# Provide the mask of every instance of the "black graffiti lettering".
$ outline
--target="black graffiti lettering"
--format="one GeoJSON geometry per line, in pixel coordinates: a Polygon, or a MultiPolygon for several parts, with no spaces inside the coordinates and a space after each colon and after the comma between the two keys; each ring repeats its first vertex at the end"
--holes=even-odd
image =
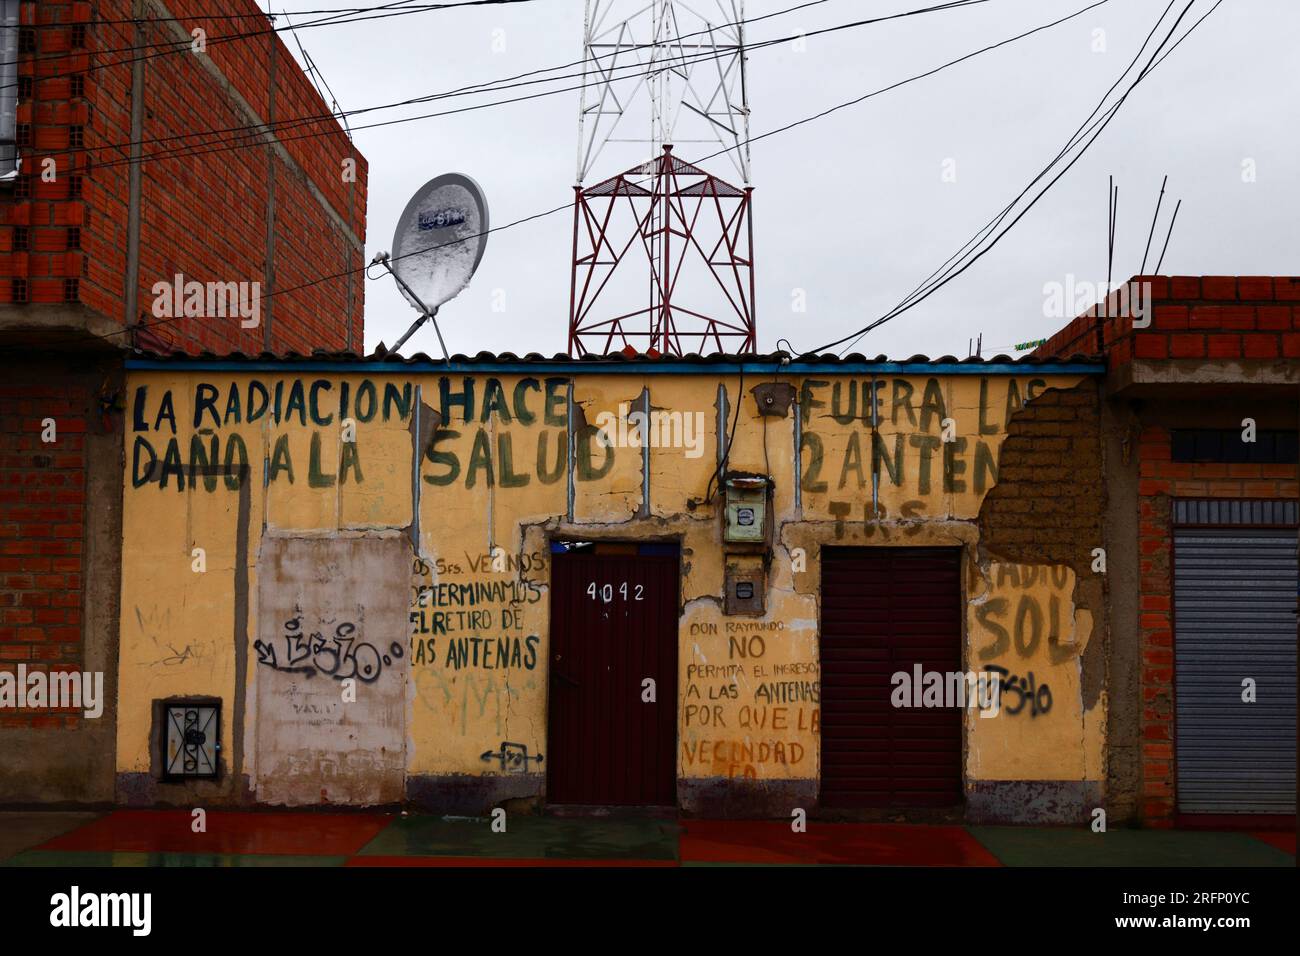
{"type": "Polygon", "coordinates": [[[856,410],[857,406],[856,396],[857,392],[856,383],[851,380],[842,382],[838,381],[834,383],[832,390],[831,411],[831,418],[841,425],[847,425],[856,420],[857,416],[856,410]],[[841,398],[842,386],[847,386],[848,396],[848,405],[846,410],[841,411],[841,398]]]}
{"type": "Polygon", "coordinates": [[[494,414],[504,423],[509,424],[512,420],[504,390],[499,380],[495,378],[487,378],[485,386],[480,422],[486,424],[494,414]]]}
{"type": "Polygon", "coordinates": [[[338,624],[328,640],[319,630],[304,635],[301,613],[284,624],[283,645],[283,660],[273,643],[256,640],[253,645],[260,664],[284,672],[297,673],[309,678],[321,674],[340,681],[351,678],[370,684],[378,680],[384,667],[405,655],[401,643],[391,642],[387,654],[381,653],[372,643],[357,640],[355,623],[348,621],[338,624]]]}
{"type": "Polygon", "coordinates": [[[926,383],[921,407],[920,420],[920,427],[922,431],[927,433],[931,431],[931,422],[936,416],[940,422],[947,417],[946,406],[941,386],[937,378],[929,378],[926,383]]]}
{"type": "Polygon", "coordinates": [[[807,427],[811,421],[813,408],[824,408],[826,403],[814,397],[813,390],[819,388],[826,388],[830,382],[809,379],[805,379],[801,385],[799,405],[802,421],[802,427],[807,427]]]}
{"type": "Polygon", "coordinates": [[[546,378],[545,383],[544,424],[551,426],[567,427],[567,388],[570,380],[563,378],[546,378]]]}
{"type": "Polygon", "coordinates": [[[369,380],[364,380],[358,387],[354,401],[355,415],[356,420],[363,423],[367,423],[372,420],[378,409],[378,402],[375,385],[369,380]],[[365,403],[365,409],[363,412],[363,399],[365,403]]]}
{"type": "Polygon", "coordinates": [[[530,762],[538,764],[542,763],[544,759],[541,754],[530,755],[527,746],[502,740],[497,751],[485,751],[480,758],[484,762],[497,762],[500,773],[528,773],[530,762]]]}
{"type": "Polygon", "coordinates": [[[985,665],[985,671],[999,676],[1001,706],[1009,715],[1016,716],[1029,706],[1029,716],[1033,718],[1048,713],[1052,706],[1052,696],[1049,686],[1045,683],[1037,685],[1032,671],[1021,677],[1004,668],[994,665],[985,665]],[[1010,704],[1008,695],[1015,695],[1015,705],[1010,704]]]}
{"type": "Polygon", "coordinates": [[[386,383],[384,387],[383,408],[383,421],[390,420],[392,409],[396,408],[399,420],[404,420],[409,417],[412,404],[412,387],[409,382],[404,383],[400,391],[394,383],[386,383]]]}
{"type": "MultiPolygon", "coordinates": [[[[295,380],[290,387],[289,399],[284,411],[284,420],[288,420],[296,409],[300,425],[305,427],[307,423],[305,391],[301,380],[295,380]]],[[[277,383],[277,408],[278,406],[278,397],[283,383],[277,383]]],[[[277,414],[277,422],[282,421],[277,414]]]]}
{"type": "Polygon", "coordinates": [[[321,433],[313,432],[310,439],[308,481],[309,487],[318,488],[331,487],[336,484],[336,475],[323,472],[321,465],[321,433]]]}
{"type": "Polygon", "coordinates": [[[987,443],[983,441],[977,441],[975,446],[974,467],[974,489],[976,493],[983,493],[998,481],[997,465],[995,455],[987,443]]]}
{"type": "Polygon", "coordinates": [[[919,449],[918,482],[918,492],[923,495],[930,494],[931,483],[930,479],[933,456],[933,452],[941,446],[942,442],[938,437],[921,434],[914,434],[909,437],[909,444],[919,449]]]}
{"type": "Polygon", "coordinates": [[[465,488],[474,488],[477,481],[477,474],[481,471],[485,474],[487,487],[492,488],[495,479],[494,475],[490,440],[486,432],[481,428],[476,431],[466,471],[465,488]]]}
{"type": "MultiPolygon", "coordinates": [[[[309,417],[316,426],[328,426],[333,420],[333,414],[322,415],[321,410],[321,403],[320,392],[332,390],[332,383],[324,379],[316,379],[311,385],[308,394],[309,417]]],[[[232,393],[238,390],[232,389],[232,393]]]]}
{"type": "Polygon", "coordinates": [[[896,487],[901,485],[904,479],[904,446],[905,436],[901,433],[894,435],[894,451],[892,461],[889,456],[884,437],[874,430],[871,434],[872,448],[872,471],[874,475],[880,475],[882,463],[891,483],[896,487]]]}
{"type": "Polygon", "coordinates": [[[1004,420],[1009,429],[1013,414],[1021,409],[1023,405],[1020,394],[1019,388],[1016,380],[1012,378],[1008,380],[1008,387],[1004,420]]]}
{"type": "Polygon", "coordinates": [[[215,492],[217,484],[218,439],[215,435],[210,438],[209,450],[204,449],[201,435],[191,435],[189,461],[189,468],[191,488],[195,483],[195,476],[201,474],[205,490],[209,492],[215,492]]]}
{"type": "Polygon", "coordinates": [[[556,442],[555,463],[553,468],[548,469],[546,462],[549,440],[551,433],[543,430],[538,437],[536,465],[536,470],[539,481],[545,485],[552,484],[560,479],[566,472],[567,460],[567,431],[558,433],[556,442]]]}
{"type": "Polygon", "coordinates": [[[219,391],[215,386],[205,383],[198,383],[195,389],[193,425],[195,429],[201,428],[204,411],[210,412],[215,427],[221,427],[221,421],[216,409],[216,402],[219,396],[219,391]]]}
{"type": "Polygon", "coordinates": [[[461,433],[456,431],[437,429],[426,452],[426,457],[435,464],[447,466],[448,472],[442,475],[428,474],[423,475],[425,481],[436,486],[446,486],[451,484],[459,477],[461,469],[459,459],[454,453],[437,451],[436,446],[443,441],[454,441],[460,438],[461,433]]]}
{"type": "Polygon", "coordinates": [[[535,423],[537,416],[528,409],[526,401],[526,394],[528,390],[541,391],[541,386],[537,379],[529,377],[519,380],[514,387],[512,401],[515,419],[522,425],[529,426],[535,423]]]}
{"type": "Polygon", "coordinates": [[[809,492],[825,492],[829,487],[826,482],[817,480],[823,466],[824,454],[824,447],[822,441],[814,432],[804,432],[801,437],[801,454],[804,448],[810,452],[801,482],[802,490],[809,492]]]}
{"type": "Polygon", "coordinates": [[[964,454],[967,446],[967,439],[963,437],[943,444],[943,486],[945,492],[960,493],[966,491],[966,480],[959,477],[966,471],[966,461],[959,456],[964,454]]]}
{"type": "Polygon", "coordinates": [[[268,471],[268,482],[276,481],[281,471],[286,471],[289,483],[294,484],[294,473],[289,450],[289,434],[283,434],[278,437],[274,447],[268,471]]]}
{"type": "Polygon", "coordinates": [[[898,415],[900,410],[905,412],[909,422],[913,426],[917,426],[917,417],[915,409],[912,404],[912,398],[914,391],[913,386],[904,379],[893,379],[892,395],[891,424],[898,426],[898,415]]]}
{"type": "Polygon", "coordinates": [[[1006,610],[1008,603],[1006,598],[994,598],[976,607],[976,618],[980,625],[994,634],[994,642],[978,651],[980,660],[989,660],[1005,654],[1010,648],[1010,633],[1003,627],[990,619],[991,614],[1001,616],[1006,610]]]}
{"type": "Polygon", "coordinates": [[[1017,653],[1023,657],[1032,656],[1040,641],[1043,624],[1042,612],[1036,601],[1028,595],[1023,595],[1017,607],[1014,624],[1014,640],[1017,653]],[[1027,633],[1025,625],[1027,620],[1030,626],[1027,633]]]}
{"type": "Polygon", "coordinates": [[[986,422],[989,406],[989,379],[981,376],[979,390],[979,408],[978,435],[990,435],[995,434],[999,431],[997,423],[990,423],[986,422]]]}
{"type": "Polygon", "coordinates": [[[463,377],[462,382],[462,391],[457,393],[451,390],[450,378],[442,377],[439,382],[441,420],[446,423],[450,423],[449,409],[454,406],[460,406],[462,414],[462,421],[467,424],[474,418],[474,379],[470,377],[463,377]]]}
{"type": "Polygon", "coordinates": [[[598,430],[595,426],[588,425],[579,429],[576,434],[576,478],[580,481],[593,481],[604,477],[612,470],[615,459],[614,449],[610,447],[600,449],[605,455],[600,467],[595,467],[593,448],[598,430]]]}
{"type": "Polygon", "coordinates": [[[862,455],[858,431],[850,432],[837,488],[844,489],[851,468],[856,474],[857,481],[856,485],[857,489],[861,489],[865,486],[866,480],[863,468],[862,455]]]}

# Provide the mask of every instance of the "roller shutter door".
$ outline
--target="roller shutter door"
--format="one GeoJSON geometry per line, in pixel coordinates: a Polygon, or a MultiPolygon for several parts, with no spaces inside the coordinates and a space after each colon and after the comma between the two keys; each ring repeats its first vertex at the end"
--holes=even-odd
{"type": "Polygon", "coordinates": [[[1298,579],[1296,530],[1287,528],[1214,527],[1210,528],[1175,527],[1174,544],[1174,591],[1177,799],[1181,813],[1294,814],[1296,805],[1296,613],[1298,579]],[[1244,679],[1256,681],[1256,703],[1242,702],[1244,679]]]}
{"type": "Polygon", "coordinates": [[[961,802],[962,711],[955,708],[893,708],[891,675],[919,663],[925,671],[961,671],[962,609],[959,548],[824,548],[822,552],[821,713],[821,806],[842,808],[955,806],[961,802]]]}

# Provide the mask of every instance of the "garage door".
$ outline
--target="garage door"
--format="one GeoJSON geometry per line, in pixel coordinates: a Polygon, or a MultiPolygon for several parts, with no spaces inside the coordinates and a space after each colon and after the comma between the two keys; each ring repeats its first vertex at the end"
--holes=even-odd
{"type": "Polygon", "coordinates": [[[962,712],[955,708],[892,708],[892,673],[912,670],[914,665],[943,672],[960,671],[962,611],[959,549],[868,548],[864,549],[824,549],[822,557],[821,707],[822,750],[821,805],[827,807],[917,807],[950,806],[960,803],[962,712]]]}
{"type": "Polygon", "coordinates": [[[1298,579],[1295,530],[1290,528],[1176,527],[1174,545],[1174,591],[1177,794],[1179,811],[1189,813],[1294,814],[1296,806],[1296,610],[1298,579]],[[1254,681],[1255,703],[1243,702],[1244,681],[1254,681]]]}

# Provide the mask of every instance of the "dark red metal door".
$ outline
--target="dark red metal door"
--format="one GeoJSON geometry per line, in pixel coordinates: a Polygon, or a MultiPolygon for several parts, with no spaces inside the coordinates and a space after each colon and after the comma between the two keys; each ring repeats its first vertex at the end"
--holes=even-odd
{"type": "Polygon", "coordinates": [[[659,546],[607,546],[593,550],[553,554],[549,674],[550,678],[547,795],[551,804],[673,806],[676,802],[676,756],[678,557],[659,546]],[[644,680],[653,679],[655,702],[645,702],[644,680]]]}
{"type": "Polygon", "coordinates": [[[914,665],[946,674],[961,670],[962,612],[959,548],[824,548],[822,555],[821,712],[821,804],[826,807],[924,807],[957,805],[961,799],[961,751],[963,715],[959,708],[896,708],[891,705],[892,675],[900,670],[912,675],[914,665]]]}

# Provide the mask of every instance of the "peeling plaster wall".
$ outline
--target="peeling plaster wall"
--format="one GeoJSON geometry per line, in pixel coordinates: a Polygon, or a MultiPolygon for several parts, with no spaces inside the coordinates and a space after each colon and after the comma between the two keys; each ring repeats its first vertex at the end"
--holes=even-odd
{"type": "MultiPolygon", "coordinates": [[[[981,800],[982,788],[1009,781],[1063,788],[1104,779],[1104,694],[1082,662],[1092,651],[1098,598],[1075,561],[1032,546],[991,551],[1003,528],[1030,526],[1032,513],[986,507],[1008,481],[1004,442],[1020,442],[1035,409],[1080,384],[1080,376],[785,376],[797,398],[786,417],[759,417],[750,391],[758,381],[733,375],[549,375],[541,365],[535,375],[138,371],[129,374],[118,757],[119,798],[139,802],[180,801],[188,789],[216,802],[254,802],[277,790],[278,770],[263,759],[289,725],[267,738],[261,703],[278,673],[253,646],[294,603],[265,582],[268,541],[320,538],[330,551],[340,610],[364,612],[398,598],[405,605],[402,738],[405,799],[440,809],[479,812],[501,801],[544,797],[546,752],[550,545],[553,540],[676,542],[681,554],[677,744],[679,804],[689,812],[786,815],[790,806],[815,806],[819,775],[818,643],[822,546],[961,546],[969,607],[963,645],[967,669],[997,666],[1050,687],[1051,709],[967,720],[967,797],[990,818],[1040,818],[1029,808],[981,800]],[[724,614],[720,496],[704,498],[735,419],[728,469],[773,476],[771,554],[762,616],[724,614]],[[154,701],[184,695],[222,698],[223,779],[178,786],[160,782],[150,713],[154,701]],[[674,447],[602,446],[596,429],[645,406],[677,415],[674,447]],[[417,543],[402,572],[368,573],[347,552],[391,539],[417,543]],[[1016,630],[1015,614],[1026,598],[1042,617],[1041,631],[1016,630]],[[508,743],[532,756],[510,765],[500,757],[508,743]],[[343,441],[344,419],[355,419],[355,442],[343,441]],[[193,570],[195,548],[205,549],[206,571],[193,570]]],[[[325,793],[327,802],[376,803],[401,798],[383,787],[325,793]]],[[[388,756],[388,739],[362,748],[388,756]]],[[[1083,426],[1071,440],[1098,442],[1083,426]]],[[[1045,484],[1070,485],[1067,474],[1045,484]]]]}

